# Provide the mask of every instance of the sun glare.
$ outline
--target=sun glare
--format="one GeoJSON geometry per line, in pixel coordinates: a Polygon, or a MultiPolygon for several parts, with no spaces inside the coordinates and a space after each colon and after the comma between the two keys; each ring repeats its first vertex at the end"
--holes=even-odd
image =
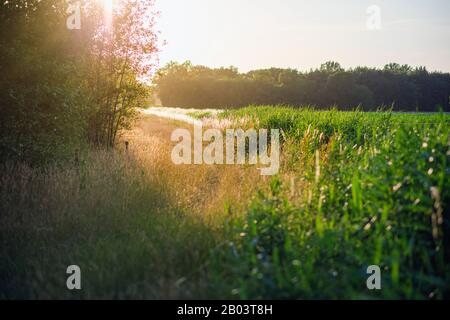
{"type": "Polygon", "coordinates": [[[100,0],[103,7],[104,22],[106,27],[109,28],[112,26],[112,21],[113,5],[113,1],[115,0],[100,0]]]}

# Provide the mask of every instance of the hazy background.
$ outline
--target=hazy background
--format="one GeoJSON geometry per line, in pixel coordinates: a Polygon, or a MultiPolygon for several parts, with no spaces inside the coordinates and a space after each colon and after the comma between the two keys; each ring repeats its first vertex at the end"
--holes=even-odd
{"type": "Polygon", "coordinates": [[[156,0],[157,7],[161,14],[159,25],[163,38],[167,41],[160,58],[161,66],[171,60],[179,61],[190,60],[195,64],[201,64],[213,67],[234,65],[244,72],[253,69],[269,67],[289,67],[305,70],[318,67],[323,62],[329,60],[338,61],[345,68],[361,65],[372,67],[381,67],[390,61],[415,66],[424,65],[430,70],[450,71],[450,1],[446,0],[398,0],[392,1],[336,0],[225,0],[156,0]],[[367,30],[366,23],[369,16],[366,11],[370,5],[378,5],[381,9],[382,30],[367,30]]]}

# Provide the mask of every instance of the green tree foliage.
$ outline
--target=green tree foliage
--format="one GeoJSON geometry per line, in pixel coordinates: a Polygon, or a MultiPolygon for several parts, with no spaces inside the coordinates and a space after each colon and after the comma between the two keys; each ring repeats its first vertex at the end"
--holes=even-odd
{"type": "Polygon", "coordinates": [[[60,19],[64,12],[65,7],[59,6],[54,8],[56,1],[11,1],[1,5],[0,16],[0,72],[2,76],[0,80],[0,154],[2,158],[23,159],[35,162],[50,158],[52,154],[64,155],[75,146],[79,146],[86,123],[83,120],[87,113],[86,87],[73,76],[77,74],[79,65],[73,57],[68,31],[64,19],[60,19]]]}
{"type": "Polygon", "coordinates": [[[151,59],[158,50],[156,35],[153,31],[154,15],[151,9],[153,4],[152,0],[120,0],[115,8],[113,23],[107,27],[103,18],[103,9],[99,1],[82,0],[82,26],[80,30],[69,30],[66,25],[68,4],[65,0],[11,0],[0,3],[0,98],[0,160],[24,161],[35,164],[72,157],[76,151],[86,147],[89,142],[101,146],[112,147],[120,129],[127,126],[133,114],[134,107],[141,104],[147,93],[147,87],[142,80],[152,69],[151,59]]]}
{"type": "Polygon", "coordinates": [[[441,108],[445,111],[450,111],[449,99],[450,93],[450,74],[434,72],[430,74],[424,67],[414,68],[394,63],[386,65],[382,70],[373,68],[360,67],[346,71],[336,62],[330,61],[325,63],[318,69],[303,73],[297,70],[275,68],[256,70],[241,74],[234,68],[211,69],[201,66],[193,66],[189,61],[182,64],[171,62],[159,71],[154,79],[156,90],[164,106],[189,107],[240,107],[252,104],[282,104],[295,106],[312,105],[322,108],[336,106],[343,111],[359,107],[365,110],[375,110],[380,107],[392,107],[400,111],[437,111],[441,108]]]}

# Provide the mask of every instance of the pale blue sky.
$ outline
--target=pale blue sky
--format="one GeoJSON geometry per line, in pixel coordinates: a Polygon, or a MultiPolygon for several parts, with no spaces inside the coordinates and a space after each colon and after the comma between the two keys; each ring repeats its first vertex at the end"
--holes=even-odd
{"type": "Polygon", "coordinates": [[[259,68],[272,67],[289,67],[304,70],[317,67],[328,59],[340,62],[345,67],[353,67],[359,65],[381,67],[390,62],[406,63],[414,66],[423,65],[432,70],[450,71],[450,0],[263,0],[156,0],[157,8],[161,13],[159,25],[163,38],[167,43],[160,57],[162,65],[171,60],[180,61],[190,60],[195,64],[200,64],[213,67],[235,65],[242,71],[259,68]],[[366,10],[371,5],[378,5],[381,10],[381,30],[367,30],[366,23],[368,16],[366,10]]]}

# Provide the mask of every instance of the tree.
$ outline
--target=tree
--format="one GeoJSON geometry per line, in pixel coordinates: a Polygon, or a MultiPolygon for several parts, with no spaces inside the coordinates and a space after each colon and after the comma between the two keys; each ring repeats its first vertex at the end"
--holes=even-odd
{"type": "Polygon", "coordinates": [[[34,164],[44,163],[55,159],[70,158],[76,150],[87,146],[88,140],[102,146],[113,146],[118,132],[129,124],[135,107],[140,105],[147,94],[145,79],[149,79],[153,66],[154,57],[158,52],[158,37],[154,30],[155,14],[152,0],[115,0],[114,18],[110,26],[102,20],[103,10],[99,1],[82,0],[83,23],[81,30],[68,30],[66,26],[67,4],[66,0],[11,0],[0,3],[0,89],[0,156],[2,161],[10,159],[30,162],[34,164]]]}
{"type": "Polygon", "coordinates": [[[71,37],[65,25],[66,2],[61,0],[35,1],[20,1],[16,0],[0,3],[0,71],[2,75],[0,80],[0,155],[2,162],[7,159],[25,161],[35,164],[44,163],[53,158],[68,158],[74,149],[80,148],[83,142],[86,125],[88,99],[87,86],[79,77],[82,63],[74,58],[71,48],[71,37]]]}
{"type": "Polygon", "coordinates": [[[383,106],[393,106],[394,110],[429,111],[436,111],[438,104],[447,111],[449,107],[448,99],[450,88],[449,74],[429,73],[423,68],[414,69],[406,65],[390,64],[381,70],[373,68],[361,67],[346,71],[336,62],[325,62],[319,69],[302,74],[299,70],[274,68],[251,71],[240,75],[236,69],[219,68],[213,69],[203,66],[194,66],[188,62],[183,64],[171,63],[159,71],[154,79],[155,86],[164,106],[189,107],[199,108],[214,107],[224,108],[245,106],[251,104],[286,104],[294,106],[312,105],[322,109],[332,106],[347,110],[360,106],[365,110],[374,110],[383,106]]]}
{"type": "Polygon", "coordinates": [[[407,74],[413,70],[409,65],[405,64],[406,65],[401,65],[397,63],[390,63],[386,65],[385,64],[384,71],[388,71],[390,72],[407,74]]]}
{"type": "MultiPolygon", "coordinates": [[[[139,106],[139,102],[148,94],[143,81],[149,80],[154,66],[154,58],[158,51],[158,38],[154,28],[156,14],[153,9],[154,0],[119,0],[113,8],[113,19],[109,25],[105,20],[95,28],[95,32],[89,53],[91,57],[90,62],[95,71],[89,78],[89,84],[93,91],[97,111],[90,120],[90,128],[89,133],[91,140],[98,144],[113,147],[119,128],[126,124],[126,119],[133,114],[134,107],[139,106]]],[[[97,18],[94,13],[87,18],[92,20],[97,18]]]]}
{"type": "Polygon", "coordinates": [[[323,63],[320,68],[320,71],[330,74],[336,73],[344,71],[340,64],[337,62],[332,61],[328,61],[328,62],[323,63]]]}

